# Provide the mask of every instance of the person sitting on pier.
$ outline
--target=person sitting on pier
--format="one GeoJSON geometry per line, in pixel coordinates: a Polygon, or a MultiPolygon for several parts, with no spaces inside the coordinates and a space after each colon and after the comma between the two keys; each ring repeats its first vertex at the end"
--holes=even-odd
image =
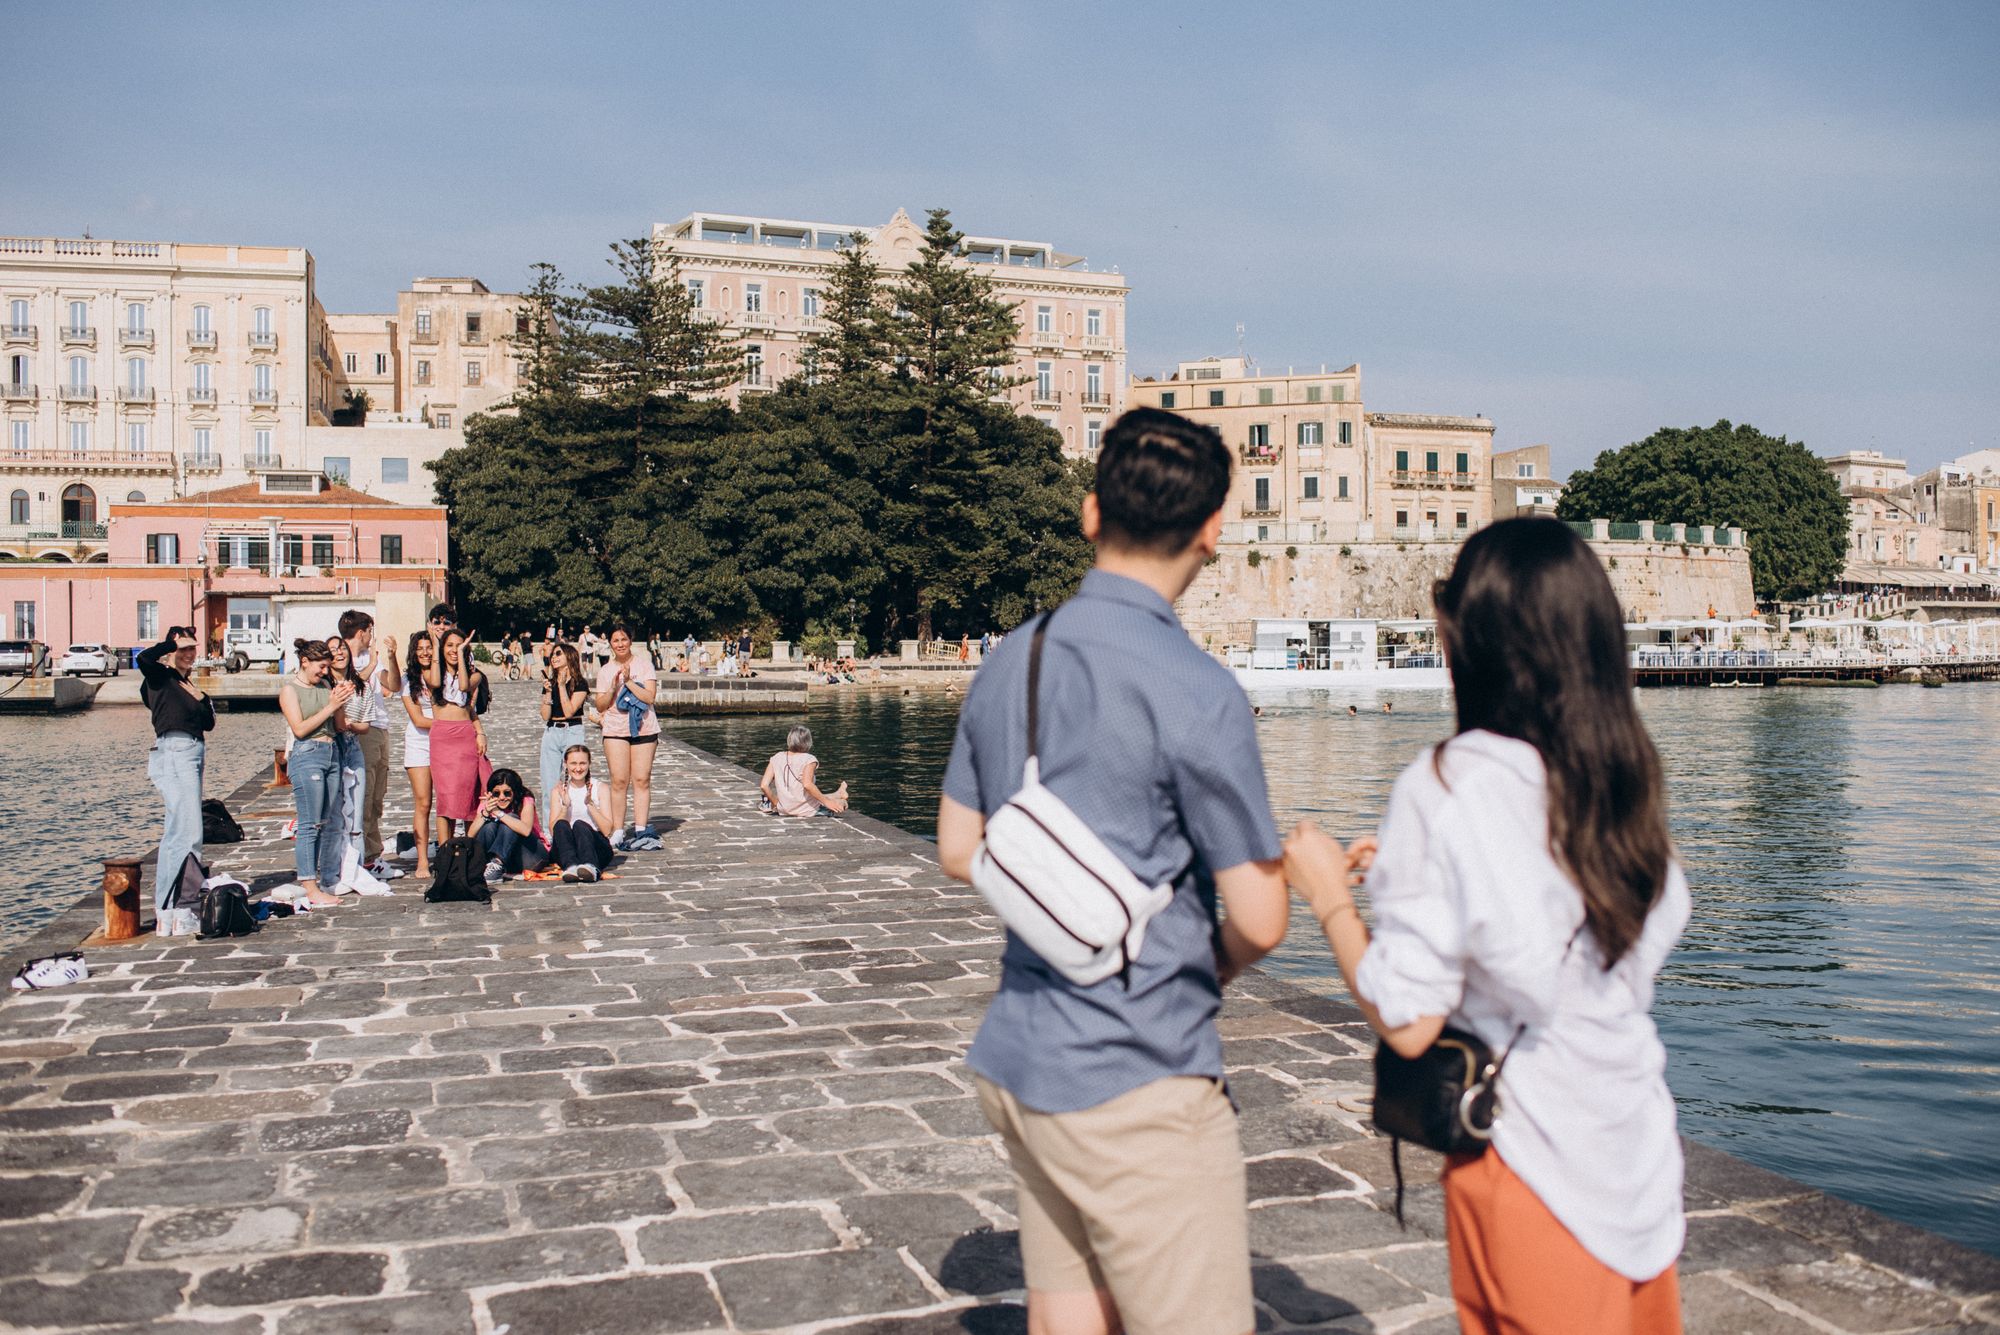
{"type": "Polygon", "coordinates": [[[484,875],[487,882],[497,883],[512,875],[539,868],[548,860],[549,850],[541,836],[534,799],[518,773],[508,768],[493,770],[468,833],[487,857],[484,875]]]}
{"type": "Polygon", "coordinates": [[[826,793],[816,786],[817,758],[811,754],[812,732],[804,725],[795,725],[788,732],[785,750],[771,756],[760,781],[760,790],[773,813],[793,817],[833,816],[844,812],[848,805],[848,786],[844,780],[833,793],[826,793]]]}
{"type": "Polygon", "coordinates": [[[564,774],[550,792],[551,850],[565,882],[595,882],[614,854],[603,830],[612,823],[606,786],[591,775],[591,752],[586,744],[569,745],[563,757],[564,774]]]}

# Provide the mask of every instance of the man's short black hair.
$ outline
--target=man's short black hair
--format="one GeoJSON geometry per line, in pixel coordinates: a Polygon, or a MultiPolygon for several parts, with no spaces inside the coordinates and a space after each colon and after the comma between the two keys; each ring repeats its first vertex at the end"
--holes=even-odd
{"type": "Polygon", "coordinates": [[[443,620],[447,622],[455,622],[454,615],[449,605],[445,603],[439,603],[430,610],[427,621],[443,620]]]}
{"type": "Polygon", "coordinates": [[[375,622],[371,614],[357,609],[350,609],[343,612],[338,620],[337,631],[344,638],[351,638],[363,629],[372,627],[375,622]]]}
{"type": "Polygon", "coordinates": [[[1209,518],[1222,508],[1229,486],[1230,458],[1220,434],[1210,427],[1160,409],[1144,407],[1121,414],[1105,434],[1097,460],[1095,484],[1101,526],[1100,542],[1169,556],[1183,552],[1209,518]]]}

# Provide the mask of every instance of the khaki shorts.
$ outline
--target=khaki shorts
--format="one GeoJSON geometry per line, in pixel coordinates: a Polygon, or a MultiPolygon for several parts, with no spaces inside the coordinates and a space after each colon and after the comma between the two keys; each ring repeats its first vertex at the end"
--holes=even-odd
{"type": "Polygon", "coordinates": [[[1018,1181],[1021,1246],[1029,1289],[1048,1293],[1108,1289],[1129,1335],[1239,1335],[1254,1328],[1249,1261],[1245,1176],[1234,1111],[1217,1081],[1197,1076],[1157,1080],[1091,1109],[1055,1114],[1034,1111],[983,1078],[976,1081],[982,1108],[1002,1138],[1018,1181]]]}

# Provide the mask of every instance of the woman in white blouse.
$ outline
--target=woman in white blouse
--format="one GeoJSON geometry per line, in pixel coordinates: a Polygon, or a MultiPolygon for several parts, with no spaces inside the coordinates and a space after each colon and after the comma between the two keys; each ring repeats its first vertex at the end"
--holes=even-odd
{"type": "Polygon", "coordinates": [[[1499,1112],[1488,1153],[1448,1159],[1444,1180],[1453,1291],[1466,1332],[1680,1332],[1675,1262],[1683,1243],[1682,1160],[1663,1049],[1650,1016],[1654,978],[1690,916],[1689,889],[1669,843],[1659,760],[1634,707],[1619,604],[1594,553],[1562,522],[1523,518],[1492,525],[1470,539],[1434,601],[1456,695],[1459,732],[1412,763],[1396,784],[1378,835],[1342,846],[1307,823],[1287,841],[1286,870],[1319,921],[1350,989],[1384,1043],[1406,1058],[1425,1052],[1448,1022],[1511,1054],[1499,1080],[1499,1112]],[[1375,923],[1371,936],[1349,889],[1363,875],[1375,923]]]}

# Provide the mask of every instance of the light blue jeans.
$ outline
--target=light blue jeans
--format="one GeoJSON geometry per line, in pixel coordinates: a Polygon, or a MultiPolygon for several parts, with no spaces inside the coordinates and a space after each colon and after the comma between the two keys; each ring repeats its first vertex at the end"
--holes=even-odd
{"type": "Polygon", "coordinates": [[[363,852],[363,808],[366,785],[366,759],[359,736],[349,733],[341,733],[336,736],[337,755],[341,773],[339,821],[338,826],[340,855],[336,860],[336,881],[344,865],[345,854],[351,849],[358,860],[363,852]]]}
{"type": "Polygon", "coordinates": [[[563,756],[570,745],[587,745],[587,733],[583,724],[577,723],[558,727],[544,727],[540,753],[540,768],[541,788],[538,798],[543,822],[549,821],[548,812],[552,810],[552,795],[554,788],[563,783],[563,756]]]}
{"type": "Polygon", "coordinates": [[[294,744],[288,767],[296,803],[295,862],[298,880],[318,879],[326,890],[338,882],[341,869],[342,839],[340,790],[342,775],[334,743],[318,738],[294,744]]]}
{"type": "Polygon", "coordinates": [[[166,807],[156,873],[156,911],[167,908],[167,900],[189,852],[201,855],[203,829],[201,807],[206,742],[187,733],[175,732],[158,737],[149,755],[148,772],[166,807]]]}

